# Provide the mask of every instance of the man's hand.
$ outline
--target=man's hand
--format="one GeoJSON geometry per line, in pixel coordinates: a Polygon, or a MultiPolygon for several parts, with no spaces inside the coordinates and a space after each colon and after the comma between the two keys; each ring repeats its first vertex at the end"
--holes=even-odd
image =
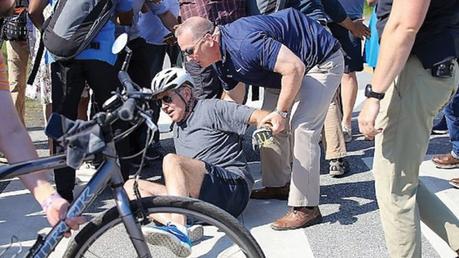
{"type": "MultiPolygon", "coordinates": [[[[65,223],[73,230],[78,230],[80,225],[85,223],[86,219],[82,216],[73,218],[65,218],[67,210],[68,210],[69,204],[66,200],[59,196],[59,197],[55,198],[50,205],[46,210],[46,215],[49,223],[52,226],[56,225],[59,221],[65,219],[65,223]]],[[[67,232],[63,235],[67,238],[71,236],[71,232],[67,232]]]]}
{"type": "Polygon", "coordinates": [[[363,107],[359,115],[358,119],[360,132],[364,134],[367,138],[371,139],[376,135],[382,132],[382,128],[375,129],[375,121],[380,109],[380,101],[374,98],[369,98],[365,100],[363,107]]]}
{"type": "Polygon", "coordinates": [[[176,45],[177,41],[177,40],[174,35],[175,34],[171,33],[167,35],[166,35],[163,40],[163,43],[168,44],[166,45],[172,46],[176,45]]]}
{"type": "Polygon", "coordinates": [[[363,23],[363,19],[357,19],[352,21],[352,27],[350,31],[356,37],[361,38],[359,39],[369,38],[371,34],[371,32],[369,28],[363,23]]]}
{"type": "Polygon", "coordinates": [[[259,125],[271,124],[272,126],[272,131],[274,135],[275,135],[282,132],[286,129],[287,123],[286,119],[284,118],[278,113],[274,111],[270,113],[260,121],[259,125]]]}

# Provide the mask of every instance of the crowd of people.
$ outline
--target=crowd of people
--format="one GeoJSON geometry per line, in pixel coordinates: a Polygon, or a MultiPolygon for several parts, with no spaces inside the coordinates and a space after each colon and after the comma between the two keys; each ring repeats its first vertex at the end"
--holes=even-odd
{"type": "MultiPolygon", "coordinates": [[[[166,154],[161,145],[158,132],[146,152],[147,160],[162,160],[164,184],[142,180],[138,182],[141,196],[162,195],[189,196],[214,204],[236,217],[244,210],[250,198],[287,200],[288,211],[270,225],[273,230],[292,230],[314,225],[323,221],[320,209],[320,141],[323,147],[331,176],[338,177],[348,172],[346,144],[353,140],[351,121],[358,88],[356,72],[363,71],[364,61],[374,68],[373,80],[365,88],[366,99],[358,119],[360,130],[368,140],[374,140],[375,150],[373,169],[377,198],[388,250],[391,257],[421,257],[420,218],[459,254],[459,219],[433,194],[427,190],[418,177],[419,167],[426,152],[436,113],[445,105],[445,119],[453,146],[451,153],[433,157],[434,164],[441,168],[459,167],[457,91],[459,80],[458,62],[459,4],[456,0],[374,0],[367,3],[375,6],[369,28],[363,22],[364,0],[224,0],[220,1],[136,0],[117,0],[113,15],[84,50],[69,60],[57,59],[51,52],[46,53],[34,84],[29,91],[38,92],[44,106],[45,118],[53,111],[72,119],[84,119],[101,110],[103,104],[120,85],[116,75],[125,57],[110,52],[117,34],[128,33],[128,45],[133,53],[128,72],[134,82],[143,87],[152,87],[159,95],[150,103],[157,123],[161,108],[173,121],[175,153],[166,154]],[[263,188],[252,190],[253,180],[240,142],[249,125],[269,127],[273,135],[273,143],[259,148],[263,188]],[[250,84],[251,89],[264,88],[262,108],[257,110],[244,105],[250,84]],[[166,53],[173,67],[162,70],[166,53]],[[365,38],[365,54],[361,49],[365,38]]],[[[19,16],[27,11],[30,22],[25,23],[26,38],[7,38],[8,67],[0,61],[0,116],[10,121],[0,126],[0,150],[11,164],[38,157],[24,126],[24,101],[28,58],[37,51],[46,17],[54,15],[56,0],[9,0],[1,2],[0,13],[3,17],[19,16]]],[[[46,180],[45,172],[21,178],[44,209],[51,226],[61,219],[74,197],[75,170],[67,167],[55,171],[56,191],[46,180]]],[[[192,244],[184,215],[159,214],[151,220],[158,221],[142,228],[150,244],[165,244],[178,256],[189,256],[192,244]]],[[[147,134],[145,125],[116,145],[119,156],[135,154],[144,147],[147,134]]],[[[129,175],[139,166],[140,160],[120,160],[126,190],[131,198],[136,198],[129,175]]],[[[83,218],[71,218],[68,222],[74,230],[83,222],[83,218]]],[[[63,149],[50,141],[50,153],[63,153],[63,149]]],[[[126,129],[126,124],[114,124],[115,133],[126,129]]],[[[452,179],[450,183],[459,187],[459,179],[452,179]]]]}

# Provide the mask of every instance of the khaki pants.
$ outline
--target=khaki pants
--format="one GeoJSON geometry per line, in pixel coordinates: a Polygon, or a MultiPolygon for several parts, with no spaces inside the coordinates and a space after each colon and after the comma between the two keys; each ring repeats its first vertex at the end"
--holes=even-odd
{"type": "Polygon", "coordinates": [[[454,93],[459,81],[457,63],[455,69],[455,77],[445,79],[433,78],[429,70],[424,69],[416,57],[410,56],[403,70],[386,93],[385,97],[381,102],[381,107],[376,123],[376,128],[383,128],[383,132],[375,138],[375,152],[373,170],[375,178],[376,194],[386,241],[391,257],[421,257],[421,243],[420,218],[455,250],[459,249],[459,220],[435,195],[426,190],[418,178],[419,168],[427,149],[434,116],[454,93]]]}
{"type": "Polygon", "coordinates": [[[10,85],[10,90],[12,94],[13,101],[19,116],[24,125],[25,105],[25,91],[26,85],[27,69],[29,54],[29,50],[27,41],[6,41],[7,53],[8,78],[10,85]]]}
{"type": "Polygon", "coordinates": [[[337,51],[327,60],[309,70],[303,79],[302,85],[294,103],[292,109],[290,121],[293,138],[293,155],[292,172],[288,204],[290,206],[318,206],[320,195],[320,151],[319,142],[324,123],[325,118],[342,76],[344,68],[344,59],[341,51],[337,51]]]}
{"type": "Polygon", "coordinates": [[[324,124],[322,138],[322,142],[325,152],[325,159],[328,160],[341,158],[346,156],[347,152],[346,149],[346,145],[341,125],[342,116],[340,100],[340,92],[341,91],[337,90],[333,99],[328,108],[324,124]]]}
{"type": "MultiPolygon", "coordinates": [[[[274,136],[274,143],[260,149],[260,156],[262,175],[262,185],[270,187],[278,187],[286,185],[290,181],[291,175],[292,151],[292,147],[293,139],[290,130],[285,130],[287,131],[274,136]]],[[[280,91],[280,89],[266,88],[265,87],[264,92],[262,110],[274,110],[276,106],[280,91]]]]}
{"type": "MultiPolygon", "coordinates": [[[[286,185],[290,181],[291,177],[293,153],[293,139],[290,130],[274,136],[274,144],[265,147],[260,149],[260,155],[262,174],[262,182],[264,186],[271,187],[278,187],[286,185]]],[[[341,118],[342,116],[339,105],[339,94],[335,94],[328,108],[323,128],[323,135],[322,140],[326,155],[325,157],[327,160],[340,158],[346,156],[346,148],[341,126],[341,118]]],[[[274,110],[280,93],[280,89],[265,88],[264,93],[262,110],[274,110]]],[[[310,76],[314,76],[314,73],[310,73],[310,76]]]]}

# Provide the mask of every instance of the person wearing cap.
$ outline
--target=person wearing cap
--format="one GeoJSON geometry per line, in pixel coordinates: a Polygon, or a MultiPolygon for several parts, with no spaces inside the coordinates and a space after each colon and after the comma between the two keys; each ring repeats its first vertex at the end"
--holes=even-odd
{"type": "MultiPolygon", "coordinates": [[[[249,124],[260,125],[262,120],[269,112],[255,109],[232,102],[216,99],[205,99],[201,100],[194,97],[192,89],[194,85],[192,78],[184,69],[176,68],[170,68],[162,71],[156,75],[152,82],[153,91],[157,94],[157,99],[162,102],[162,110],[174,121],[173,131],[176,154],[169,154],[164,157],[163,164],[164,185],[142,180],[138,182],[140,192],[142,197],[157,195],[188,196],[206,201],[219,207],[236,217],[240,215],[247,205],[254,180],[248,171],[246,160],[242,147],[241,140],[249,124]]],[[[148,242],[154,245],[162,245],[167,242],[167,247],[178,256],[188,256],[191,251],[191,245],[185,225],[186,220],[185,216],[176,214],[167,215],[153,218],[167,226],[159,227],[152,224],[142,228],[148,242]]],[[[133,186],[134,180],[130,180],[124,185],[130,197],[134,199],[133,186]]]]}

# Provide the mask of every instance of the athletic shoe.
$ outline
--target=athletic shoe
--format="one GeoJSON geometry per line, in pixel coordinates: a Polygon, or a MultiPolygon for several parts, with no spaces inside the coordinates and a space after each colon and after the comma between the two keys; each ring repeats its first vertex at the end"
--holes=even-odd
{"type": "Polygon", "coordinates": [[[188,257],[191,253],[191,241],[189,237],[187,232],[183,232],[174,225],[170,223],[165,226],[158,226],[153,223],[147,225],[142,227],[142,231],[144,235],[147,242],[152,245],[163,246],[167,248],[177,256],[182,257],[188,257]]]}
{"type": "Polygon", "coordinates": [[[204,230],[203,226],[199,224],[197,224],[187,227],[187,231],[190,241],[193,243],[200,241],[203,238],[204,230]]]}
{"type": "Polygon", "coordinates": [[[344,175],[346,171],[346,167],[345,162],[343,158],[338,158],[340,159],[334,159],[330,160],[329,165],[329,172],[330,176],[335,177],[344,175]]]}

